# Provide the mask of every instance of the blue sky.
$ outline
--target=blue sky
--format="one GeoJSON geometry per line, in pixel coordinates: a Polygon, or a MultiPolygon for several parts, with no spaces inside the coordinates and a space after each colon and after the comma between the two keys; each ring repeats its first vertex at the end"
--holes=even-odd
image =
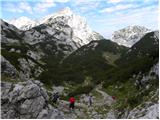
{"type": "Polygon", "coordinates": [[[0,13],[1,18],[8,21],[12,19],[24,16],[28,17],[32,19],[38,19],[55,12],[66,7],[71,7],[72,11],[86,18],[88,23],[91,28],[97,32],[98,32],[106,37],[109,37],[112,33],[114,31],[125,27],[131,25],[141,25],[149,28],[154,30],[159,28],[158,27],[158,0],[0,0],[1,4],[0,8],[1,10],[1,15],[0,13]]]}

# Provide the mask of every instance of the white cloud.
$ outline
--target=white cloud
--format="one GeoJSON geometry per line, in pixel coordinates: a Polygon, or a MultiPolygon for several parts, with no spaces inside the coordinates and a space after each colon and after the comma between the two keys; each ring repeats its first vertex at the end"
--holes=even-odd
{"type": "Polygon", "coordinates": [[[31,5],[30,7],[29,3],[25,2],[20,2],[18,6],[19,8],[20,9],[24,11],[26,11],[32,14],[33,13],[32,10],[31,5]]]}
{"type": "Polygon", "coordinates": [[[106,8],[100,11],[100,12],[104,13],[105,12],[109,13],[117,11],[122,10],[128,9],[133,7],[133,5],[132,4],[129,4],[125,5],[118,5],[106,8]]]}
{"type": "Polygon", "coordinates": [[[11,3],[8,3],[4,5],[4,10],[11,12],[16,12],[21,13],[24,12],[20,9],[16,9],[16,6],[15,5],[11,3]]]}
{"type": "Polygon", "coordinates": [[[10,2],[6,3],[4,6],[4,10],[11,12],[16,12],[20,13],[27,12],[31,14],[33,13],[32,10],[32,9],[29,3],[28,3],[24,1],[21,2],[17,4],[16,4],[13,2],[14,3],[10,2]]]}
{"type": "Polygon", "coordinates": [[[36,13],[36,14],[38,13],[42,13],[47,12],[49,8],[57,6],[56,5],[56,3],[62,3],[62,4],[71,1],[69,0],[32,0],[34,4],[32,6],[29,4],[30,3],[24,0],[21,0],[21,2],[18,2],[19,0],[18,0],[16,5],[16,2],[10,2],[6,3],[4,8],[6,11],[18,13],[22,13],[26,12],[31,14],[36,13]]]}
{"type": "Polygon", "coordinates": [[[54,2],[65,3],[71,1],[69,0],[54,0],[54,2]]]}
{"type": "Polygon", "coordinates": [[[157,1],[159,0],[144,0],[144,2],[150,2],[157,1]]]}
{"type": "Polygon", "coordinates": [[[83,4],[83,5],[78,7],[78,9],[81,13],[85,13],[92,10],[97,8],[99,4],[99,2],[91,2],[89,3],[83,4]]]}
{"type": "Polygon", "coordinates": [[[107,0],[108,3],[118,3],[124,0],[107,0]]]}
{"type": "Polygon", "coordinates": [[[105,0],[73,0],[72,2],[76,5],[84,5],[96,2],[101,2],[105,0]]]}
{"type": "Polygon", "coordinates": [[[53,0],[42,0],[42,1],[36,4],[33,9],[35,12],[41,13],[42,12],[46,12],[48,9],[49,8],[56,6],[56,5],[53,0]]]}

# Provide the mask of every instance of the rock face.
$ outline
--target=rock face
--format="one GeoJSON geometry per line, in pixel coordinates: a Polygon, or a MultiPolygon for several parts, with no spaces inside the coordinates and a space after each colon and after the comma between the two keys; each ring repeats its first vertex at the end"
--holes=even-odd
{"type": "Polygon", "coordinates": [[[112,41],[116,42],[120,45],[124,45],[125,46],[130,47],[140,40],[146,33],[150,31],[150,30],[144,27],[140,26],[129,26],[125,28],[114,32],[112,35],[112,41]]]}
{"type": "Polygon", "coordinates": [[[159,117],[159,103],[158,99],[159,100],[158,96],[159,92],[158,88],[157,91],[153,92],[152,90],[151,94],[151,98],[152,100],[145,102],[142,104],[141,104],[133,109],[133,110],[130,111],[127,117],[127,119],[158,119],[159,117]]]}
{"type": "Polygon", "coordinates": [[[29,81],[25,82],[20,82],[17,84],[15,84],[4,82],[1,83],[1,90],[2,88],[1,95],[1,112],[2,118],[9,119],[21,118],[25,119],[28,118],[28,119],[32,118],[37,118],[40,116],[44,116],[41,114],[45,114],[47,113],[45,112],[49,111],[49,106],[48,102],[49,98],[47,94],[45,89],[41,88],[43,87],[39,85],[41,84],[33,83],[32,81],[29,81]]]}
{"type": "Polygon", "coordinates": [[[151,68],[147,75],[143,74],[141,74],[141,72],[137,75],[133,75],[133,76],[136,80],[135,84],[136,86],[138,82],[139,84],[138,80],[140,80],[142,84],[146,85],[146,87],[144,88],[149,89],[149,87],[153,87],[149,84],[148,85],[146,84],[150,81],[154,81],[152,80],[158,79],[159,75],[159,63],[155,63],[157,64],[153,65],[153,67],[151,67],[151,68]]]}
{"type": "Polygon", "coordinates": [[[159,63],[158,63],[156,64],[151,68],[150,73],[151,74],[152,73],[156,73],[154,74],[159,76],[159,63]]]}
{"type": "Polygon", "coordinates": [[[61,22],[65,23],[72,28],[73,32],[73,40],[81,46],[85,44],[87,44],[92,40],[96,40],[95,37],[97,35],[92,35],[97,33],[94,33],[88,25],[85,18],[82,17],[73,13],[70,8],[66,7],[68,8],[62,9],[64,10],[59,11],[56,13],[48,16],[43,19],[41,23],[45,23],[49,24],[57,22],[61,22]]]}
{"type": "Polygon", "coordinates": [[[127,119],[158,119],[159,117],[159,111],[158,113],[159,109],[159,104],[158,103],[152,104],[147,103],[146,102],[145,107],[142,108],[138,107],[132,110],[129,114],[127,119]]]}
{"type": "Polygon", "coordinates": [[[13,78],[16,78],[18,76],[18,72],[12,64],[10,64],[10,62],[6,60],[3,56],[0,56],[1,58],[1,73],[4,74],[8,75],[13,78]]]}
{"type": "Polygon", "coordinates": [[[18,29],[13,25],[9,24],[1,19],[0,18],[1,32],[1,42],[4,43],[18,43],[20,38],[21,37],[19,37],[22,32],[22,31],[18,29]]]}
{"type": "MultiPolygon", "coordinates": [[[[150,95],[149,100],[150,101],[145,102],[134,108],[134,109],[130,111],[126,118],[129,119],[158,119],[159,117],[159,104],[158,99],[159,99],[158,97],[159,91],[158,89],[155,91],[151,91],[149,95],[150,95]]],[[[147,86],[143,89],[145,90],[146,88],[146,90],[151,89],[152,85],[148,84],[145,83],[152,81],[156,79],[158,80],[159,72],[159,63],[158,63],[154,65],[153,66],[148,73],[148,75],[143,75],[139,74],[137,75],[137,79],[141,77],[141,83],[147,86]]]]}

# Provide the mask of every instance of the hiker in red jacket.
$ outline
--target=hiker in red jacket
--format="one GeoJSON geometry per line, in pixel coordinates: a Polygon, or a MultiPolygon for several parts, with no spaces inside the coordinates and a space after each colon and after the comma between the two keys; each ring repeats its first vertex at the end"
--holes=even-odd
{"type": "Polygon", "coordinates": [[[69,100],[70,104],[69,108],[72,110],[74,109],[75,98],[73,97],[72,96],[69,100]]]}
{"type": "Polygon", "coordinates": [[[116,96],[112,96],[112,99],[115,100],[116,100],[116,96]]]}

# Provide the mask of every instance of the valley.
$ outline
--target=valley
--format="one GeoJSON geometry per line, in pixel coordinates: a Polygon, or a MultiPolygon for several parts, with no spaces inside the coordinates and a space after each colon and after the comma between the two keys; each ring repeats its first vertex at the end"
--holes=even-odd
{"type": "Polygon", "coordinates": [[[144,27],[138,26],[131,26],[115,32],[112,39],[106,39],[101,35],[90,28],[84,18],[72,12],[70,8],[65,8],[65,9],[45,17],[37,22],[28,19],[24,17],[19,20],[25,22],[17,26],[18,20],[14,21],[8,23],[1,19],[1,78],[1,115],[3,119],[16,119],[20,118],[27,119],[58,119],[130,119],[138,119],[142,118],[155,119],[159,118],[158,112],[159,100],[159,35],[159,31],[152,31],[144,27]],[[75,100],[75,108],[72,112],[69,108],[69,98],[74,96],[75,100]],[[59,99],[57,104],[54,104],[52,97],[57,91],[59,95],[59,99]],[[93,99],[93,105],[89,107],[88,103],[90,94],[93,99]]]}

